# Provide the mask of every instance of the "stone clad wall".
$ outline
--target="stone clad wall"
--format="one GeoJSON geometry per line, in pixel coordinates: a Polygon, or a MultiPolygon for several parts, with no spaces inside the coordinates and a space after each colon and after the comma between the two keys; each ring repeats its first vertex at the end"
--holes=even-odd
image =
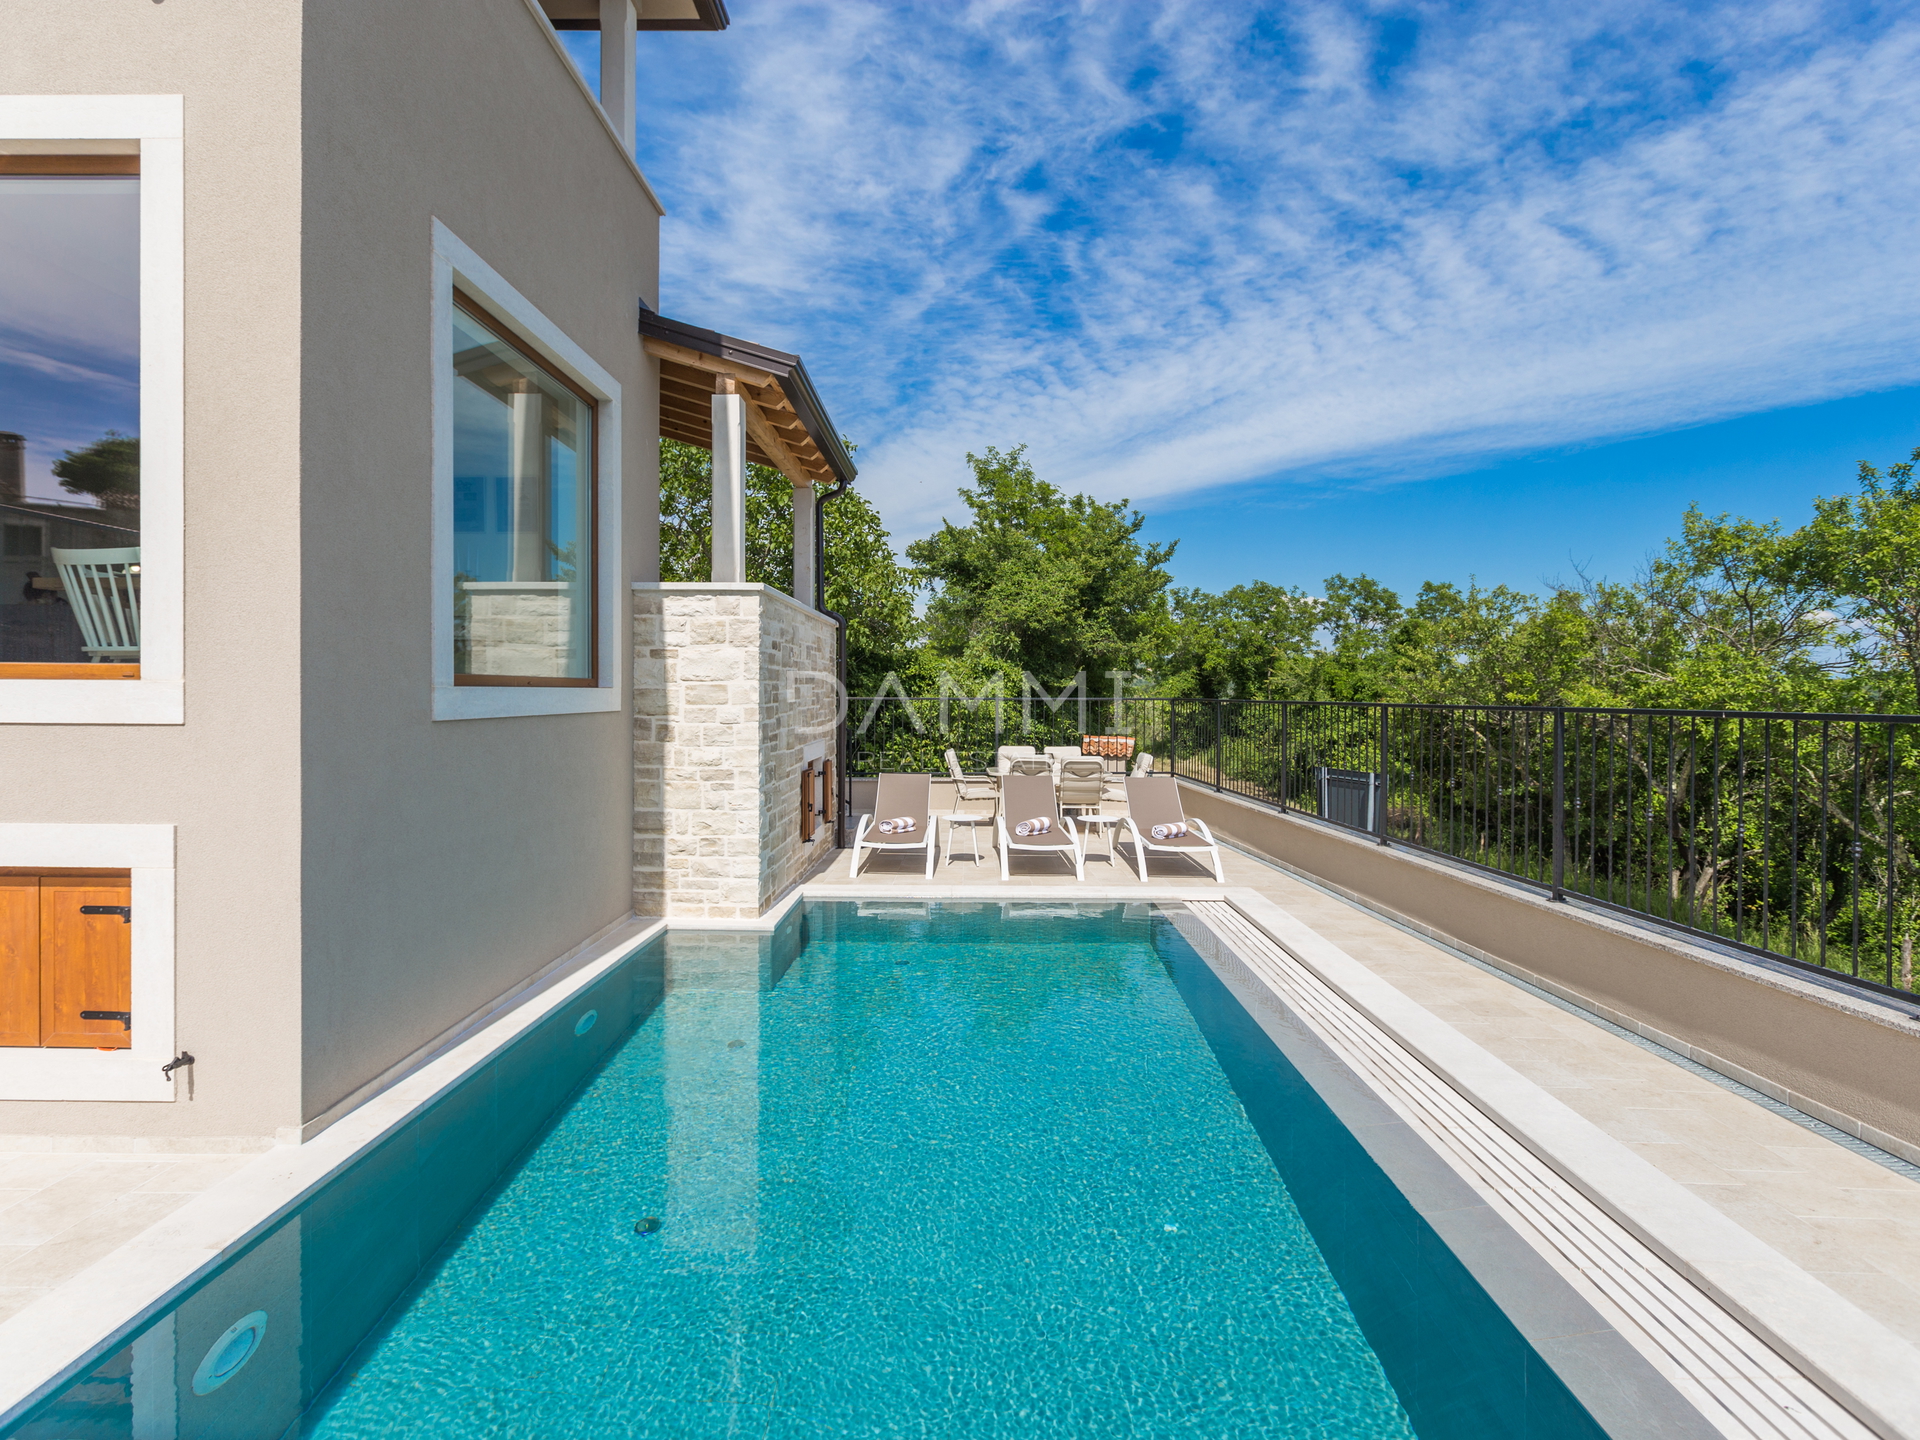
{"type": "Polygon", "coordinates": [[[635,786],[634,911],[680,919],[755,919],[836,845],[830,815],[809,845],[800,842],[800,777],[808,745],[831,746],[838,702],[833,682],[835,629],[828,618],[765,586],[659,583],[634,585],[635,786]]]}

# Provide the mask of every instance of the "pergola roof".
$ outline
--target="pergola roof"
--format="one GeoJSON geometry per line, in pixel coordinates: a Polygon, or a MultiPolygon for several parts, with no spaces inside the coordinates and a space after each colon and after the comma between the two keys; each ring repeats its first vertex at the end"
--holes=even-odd
{"type": "Polygon", "coordinates": [[[780,470],[795,485],[826,485],[854,480],[855,469],[798,356],[683,323],[643,310],[638,326],[646,352],[661,362],[660,429],[662,436],[710,450],[712,439],[712,396],[728,378],[745,401],[748,460],[780,470]]]}
{"type": "MultiPolygon", "coordinates": [[[[644,31],[682,30],[721,30],[728,27],[729,19],[724,0],[636,0],[637,29],[644,31]]],[[[541,6],[556,30],[598,30],[600,26],[599,0],[540,0],[541,6]]]]}

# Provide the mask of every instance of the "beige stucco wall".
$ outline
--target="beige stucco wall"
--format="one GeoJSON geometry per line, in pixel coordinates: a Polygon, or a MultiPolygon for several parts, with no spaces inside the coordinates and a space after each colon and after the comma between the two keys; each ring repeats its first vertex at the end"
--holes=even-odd
{"type": "Polygon", "coordinates": [[[192,1103],[0,1102],[0,1134],[219,1136],[270,1134],[299,1120],[301,854],[300,471],[301,12],[299,5],[230,0],[129,4],[122,0],[0,0],[0,94],[179,94],[184,96],[186,362],[185,465],[186,724],[167,726],[0,725],[0,822],[165,823],[177,826],[177,1038],[199,1057],[192,1103]]]}
{"type": "Polygon", "coordinates": [[[1506,967],[1653,1039],[1855,1134],[1912,1158],[1920,1158],[1920,1020],[1787,971],[1770,969],[1578,906],[1553,903],[1541,894],[1325,824],[1293,817],[1183,782],[1184,808],[1225,838],[1280,861],[1418,929],[1506,967]]]}
{"type": "Polygon", "coordinates": [[[127,1135],[160,1139],[287,1134],[630,908],[631,748],[625,709],[557,717],[434,722],[430,715],[431,221],[438,217],[622,384],[623,485],[624,555],[600,557],[623,581],[657,576],[656,378],[635,337],[635,301],[657,302],[658,216],[653,201],[524,0],[275,0],[0,0],[0,93],[183,93],[186,119],[186,724],[175,727],[0,726],[0,821],[159,822],[178,826],[177,994],[179,1042],[198,1056],[192,1102],[158,1103],[0,1102],[0,1133],[127,1135]]]}
{"type": "Polygon", "coordinates": [[[626,710],[581,715],[450,721],[430,718],[430,223],[438,218],[622,385],[625,557],[600,556],[628,581],[657,573],[655,382],[636,337],[636,302],[657,303],[658,212],[523,0],[330,0],[305,12],[304,455],[307,483],[302,512],[304,912],[304,1115],[309,1118],[565,950],[629,912],[632,739],[626,710]]]}
{"type": "Polygon", "coordinates": [[[810,843],[800,840],[799,785],[808,746],[831,746],[838,712],[834,673],[835,626],[827,617],[761,584],[637,584],[634,596],[634,904],[636,912],[678,919],[753,919],[832,853],[836,841],[831,814],[823,819],[810,843]]]}

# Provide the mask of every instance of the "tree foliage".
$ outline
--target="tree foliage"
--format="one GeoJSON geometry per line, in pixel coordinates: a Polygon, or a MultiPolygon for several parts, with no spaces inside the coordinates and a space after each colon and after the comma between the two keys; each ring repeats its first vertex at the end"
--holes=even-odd
{"type": "Polygon", "coordinates": [[[1913,473],[1920,451],[1917,447],[1907,461],[1892,465],[1884,475],[1867,461],[1860,462],[1857,495],[1815,499],[1815,518],[1801,535],[1804,583],[1831,596],[1841,618],[1852,628],[1840,641],[1855,673],[1892,682],[1886,698],[1911,711],[1920,699],[1920,491],[1914,487],[1913,473]]]}
{"type": "MultiPolygon", "coordinates": [[[[1883,471],[1863,461],[1853,493],[1815,499],[1813,521],[1800,527],[1687,508],[1673,537],[1630,579],[1580,577],[1537,594],[1449,579],[1427,581],[1408,599],[1369,575],[1329,575],[1314,593],[1261,579],[1217,593],[1172,584],[1173,543],[1144,541],[1145,516],[1128,504],[1067,493],[1037,475],[1022,446],[967,456],[972,481],[958,492],[967,516],[908,546],[902,565],[872,504],[856,490],[827,506],[827,600],[849,619],[850,682],[854,694],[875,694],[890,673],[896,690],[918,695],[1003,693],[1017,704],[1027,674],[1056,691],[1085,671],[1089,693],[1111,693],[1110,671],[1126,672],[1126,693],[1181,696],[1700,709],[1914,711],[1920,707],[1920,453],[1883,471]]],[[[704,449],[662,441],[662,576],[703,580],[709,567],[710,460],[704,449]]],[[[791,486],[778,472],[754,465],[748,473],[748,575],[784,589],[791,581],[791,486]]]]}
{"type": "Polygon", "coordinates": [[[133,509],[139,506],[139,439],[110,430],[100,439],[78,450],[69,450],[51,466],[52,473],[69,493],[86,496],[112,508],[133,509]]]}
{"type": "Polygon", "coordinates": [[[973,517],[964,527],[945,522],[938,532],[907,547],[916,582],[931,591],[924,618],[930,650],[978,666],[1016,667],[1035,675],[1063,681],[1084,670],[1093,684],[1110,671],[1142,671],[1156,659],[1167,625],[1168,562],[1176,547],[1142,543],[1138,537],[1146,518],[1123,501],[1104,503],[1085,495],[1067,495],[1035,474],[1023,447],[966,456],[975,483],[958,491],[973,517]]]}

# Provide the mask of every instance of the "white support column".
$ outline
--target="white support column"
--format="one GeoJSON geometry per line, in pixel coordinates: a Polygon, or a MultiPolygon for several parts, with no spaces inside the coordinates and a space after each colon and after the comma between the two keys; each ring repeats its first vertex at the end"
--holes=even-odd
{"type": "Polygon", "coordinates": [[[600,0],[600,93],[602,107],[629,154],[634,153],[636,141],[636,38],[637,18],[632,0],[600,0]]]}
{"type": "Polygon", "coordinates": [[[793,554],[793,598],[812,609],[816,604],[815,544],[815,524],[817,515],[814,486],[795,484],[792,490],[793,554]]]}
{"type": "Polygon", "coordinates": [[[512,580],[545,581],[549,574],[548,538],[550,509],[546,397],[534,382],[524,379],[513,381],[510,426],[512,580]]]}
{"type": "Polygon", "coordinates": [[[745,403],[729,377],[720,377],[716,383],[723,389],[712,398],[712,494],[711,517],[712,562],[711,580],[715,583],[743,583],[747,579],[745,569],[744,504],[746,453],[745,403]]]}

